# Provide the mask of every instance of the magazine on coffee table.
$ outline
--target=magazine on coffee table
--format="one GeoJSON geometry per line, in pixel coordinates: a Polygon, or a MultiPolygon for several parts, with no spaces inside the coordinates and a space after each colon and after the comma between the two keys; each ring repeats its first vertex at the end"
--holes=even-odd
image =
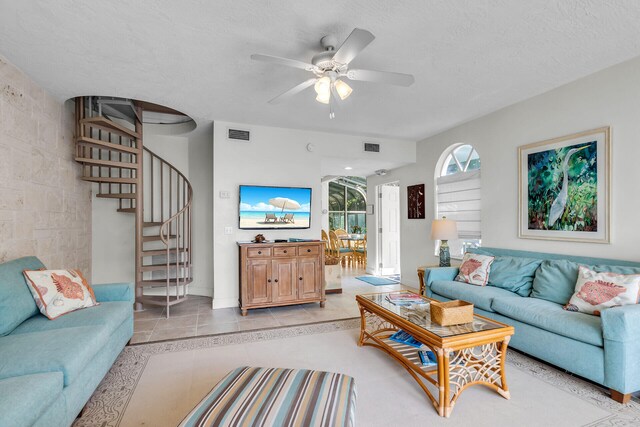
{"type": "Polygon", "coordinates": [[[403,330],[399,330],[389,337],[390,340],[417,348],[422,348],[423,344],[416,340],[413,336],[403,330]]]}

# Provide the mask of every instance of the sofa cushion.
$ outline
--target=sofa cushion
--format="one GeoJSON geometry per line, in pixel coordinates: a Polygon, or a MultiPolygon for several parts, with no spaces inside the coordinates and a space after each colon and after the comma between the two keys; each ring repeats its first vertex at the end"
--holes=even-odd
{"type": "Polygon", "coordinates": [[[25,270],[23,273],[27,281],[27,283],[40,312],[52,320],[58,317],[78,309],[93,307],[97,304],[93,290],[79,270],[69,269],[67,270],[25,270]]]}
{"type": "MultiPolygon", "coordinates": [[[[578,274],[579,263],[566,260],[544,260],[536,272],[533,282],[531,297],[542,299],[564,305],[568,303],[574,292],[578,274]]],[[[585,265],[589,268],[597,272],[609,272],[628,275],[633,274],[640,274],[640,268],[636,267],[632,267],[611,265],[585,265]]]]}
{"type": "Polygon", "coordinates": [[[492,304],[493,310],[498,313],[524,323],[573,339],[590,344],[603,347],[603,340],[601,321],[599,317],[576,312],[570,312],[563,309],[562,305],[536,298],[508,297],[510,298],[495,298],[492,304]]]}
{"type": "Polygon", "coordinates": [[[35,315],[39,312],[34,300],[23,276],[23,270],[32,270],[44,268],[44,266],[37,257],[24,257],[6,263],[0,264],[0,336],[7,335],[20,324],[31,316],[35,315]]]}
{"type": "Polygon", "coordinates": [[[518,295],[503,289],[492,287],[480,287],[461,282],[453,281],[434,281],[431,285],[431,290],[436,294],[452,299],[460,299],[472,303],[477,307],[487,311],[493,311],[491,305],[494,298],[501,297],[513,297],[518,295]]]}
{"type": "Polygon", "coordinates": [[[80,326],[107,325],[110,334],[117,329],[125,320],[132,316],[133,307],[130,302],[104,302],[97,306],[87,309],[74,311],[51,321],[41,314],[35,316],[30,318],[24,322],[13,331],[12,335],[35,332],[80,326]]]}
{"type": "Polygon", "coordinates": [[[106,325],[96,325],[92,326],[81,326],[19,334],[13,334],[0,338],[0,379],[22,375],[59,371],[63,373],[65,387],[72,383],[77,376],[85,369],[90,368],[91,361],[107,342],[112,332],[106,325]]]}
{"type": "Polygon", "coordinates": [[[0,413],[2,417],[0,425],[16,427],[21,426],[31,426],[42,416],[54,401],[61,397],[63,388],[63,376],[61,372],[50,372],[37,374],[12,377],[0,380],[0,413]]]}
{"type": "Polygon", "coordinates": [[[494,261],[491,266],[488,285],[508,290],[516,293],[521,296],[529,296],[532,288],[535,273],[542,262],[542,260],[532,258],[505,256],[496,256],[494,261]]]}
{"type": "Polygon", "coordinates": [[[596,272],[586,267],[581,265],[579,271],[574,293],[569,302],[564,308],[570,311],[577,311],[588,314],[599,315],[604,309],[618,306],[633,305],[638,303],[638,299],[640,295],[640,274],[625,275],[607,272],[596,272]]]}
{"type": "Polygon", "coordinates": [[[495,257],[491,256],[469,253],[465,253],[457,275],[455,280],[458,281],[479,286],[485,286],[488,282],[490,269],[495,257]]]}

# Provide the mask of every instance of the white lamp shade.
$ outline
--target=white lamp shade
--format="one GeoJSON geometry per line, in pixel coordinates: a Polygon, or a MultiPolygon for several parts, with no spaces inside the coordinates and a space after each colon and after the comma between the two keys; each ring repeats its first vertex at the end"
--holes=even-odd
{"type": "Polygon", "coordinates": [[[431,231],[431,240],[453,240],[458,238],[457,225],[455,221],[444,218],[442,219],[437,219],[432,222],[431,231]]]}
{"type": "Polygon", "coordinates": [[[345,100],[352,92],[352,89],[348,84],[341,80],[336,80],[335,84],[335,88],[338,95],[341,99],[341,100],[345,100]]]}

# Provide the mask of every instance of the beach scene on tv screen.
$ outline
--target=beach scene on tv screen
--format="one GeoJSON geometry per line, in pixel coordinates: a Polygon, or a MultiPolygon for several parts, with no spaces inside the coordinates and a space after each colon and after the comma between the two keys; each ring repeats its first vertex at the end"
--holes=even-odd
{"type": "Polygon", "coordinates": [[[309,228],[310,224],[311,190],[307,188],[268,187],[251,186],[240,186],[240,228],[249,229],[272,228],[309,228]]]}

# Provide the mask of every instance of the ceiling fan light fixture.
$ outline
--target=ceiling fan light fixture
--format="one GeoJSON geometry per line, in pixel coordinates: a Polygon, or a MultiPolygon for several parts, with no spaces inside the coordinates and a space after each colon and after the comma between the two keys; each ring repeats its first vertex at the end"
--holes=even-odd
{"type": "Polygon", "coordinates": [[[327,93],[319,94],[317,95],[316,100],[317,101],[324,104],[329,104],[330,100],[330,94],[328,91],[327,93]]]}
{"type": "Polygon", "coordinates": [[[319,96],[322,96],[326,94],[328,95],[330,93],[331,79],[327,76],[325,76],[320,78],[315,82],[314,88],[316,92],[319,96]]]}
{"type": "Polygon", "coordinates": [[[337,92],[341,100],[344,100],[349,97],[353,90],[352,89],[348,84],[341,80],[336,80],[334,84],[337,92]]]}

